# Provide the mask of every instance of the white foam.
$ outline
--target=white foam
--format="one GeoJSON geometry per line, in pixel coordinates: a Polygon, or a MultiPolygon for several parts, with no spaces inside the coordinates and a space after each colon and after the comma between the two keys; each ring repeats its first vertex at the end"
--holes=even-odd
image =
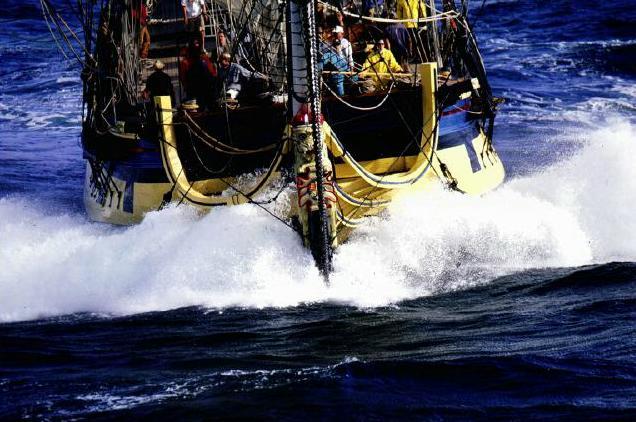
{"type": "Polygon", "coordinates": [[[636,206],[636,168],[633,164],[633,158],[636,154],[636,131],[634,126],[622,120],[611,119],[606,122],[599,122],[604,128],[592,132],[580,141],[585,145],[576,156],[557,164],[537,175],[526,179],[513,181],[507,185],[505,189],[527,192],[550,203],[571,214],[580,226],[590,246],[593,260],[597,262],[616,260],[634,260],[636,256],[636,221],[633,217],[633,211],[636,206]]]}
{"type": "Polygon", "coordinates": [[[61,76],[56,79],[56,83],[60,84],[71,83],[81,83],[81,79],[79,77],[75,76],[61,76]]]}
{"type": "Polygon", "coordinates": [[[0,315],[0,322],[85,312],[119,315],[197,305],[218,309],[232,306],[249,307],[286,306],[327,301],[364,306],[381,306],[412,298],[487,282],[497,276],[524,268],[580,265],[619,259],[636,260],[636,223],[631,214],[636,205],[636,167],[631,163],[636,153],[636,128],[625,121],[610,121],[604,129],[582,135],[581,152],[537,174],[509,182],[495,192],[479,198],[442,191],[409,197],[395,204],[388,217],[372,219],[337,251],[331,285],[325,288],[309,254],[296,234],[256,207],[250,205],[219,209],[201,217],[185,206],[149,214],[140,225],[123,229],[86,222],[83,216],[46,215],[30,201],[14,198],[0,199],[0,315]]]}
{"type": "Polygon", "coordinates": [[[301,383],[312,379],[329,378],[337,376],[338,368],[360,361],[357,357],[346,357],[341,361],[335,364],[320,366],[301,367],[267,370],[248,370],[234,369],[217,372],[212,372],[202,375],[189,376],[167,383],[159,383],[147,382],[141,387],[136,386],[128,387],[116,387],[108,391],[101,387],[98,391],[76,395],[72,399],[83,402],[79,409],[67,410],[56,410],[56,416],[75,417],[88,413],[130,409],[150,403],[156,404],[177,398],[193,398],[212,390],[221,389],[228,391],[247,391],[271,389],[294,383],[301,383]]]}

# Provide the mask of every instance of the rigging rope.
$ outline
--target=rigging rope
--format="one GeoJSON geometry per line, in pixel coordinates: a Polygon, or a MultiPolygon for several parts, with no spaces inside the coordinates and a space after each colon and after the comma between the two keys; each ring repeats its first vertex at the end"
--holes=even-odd
{"type": "MultiPolygon", "coordinates": [[[[272,199],[265,201],[256,201],[251,198],[260,190],[265,182],[269,179],[275,168],[279,158],[285,149],[286,138],[281,144],[279,149],[270,166],[266,172],[262,180],[249,192],[243,192],[242,189],[233,184],[224,178],[215,178],[223,183],[229,188],[235,191],[245,197],[248,203],[253,204],[262,209],[280,222],[294,231],[300,233],[298,229],[291,224],[275,214],[263,205],[273,202],[284,190],[289,185],[284,185],[272,199]]],[[[210,170],[203,161],[193,144],[193,149],[200,164],[207,172],[214,173],[214,171],[210,170]]],[[[181,199],[177,206],[181,204],[191,190],[195,182],[193,181],[189,183],[189,189],[183,194],[181,199]]],[[[161,142],[168,146],[176,149],[176,147],[168,142],[162,137],[160,137],[161,142]]],[[[173,190],[178,178],[183,170],[183,166],[182,169],[177,177],[170,192],[173,190]]]]}
{"type": "MultiPolygon", "coordinates": [[[[380,189],[387,189],[381,188],[378,182],[362,199],[350,197],[358,202],[358,206],[355,208],[346,216],[339,209],[338,216],[343,222],[352,225],[358,224],[354,221],[350,220],[349,216],[354,216],[361,207],[369,207],[375,205],[373,200],[369,201],[368,197],[380,189]]],[[[432,169],[439,178],[439,174],[432,164],[433,157],[437,158],[441,170],[448,182],[447,184],[449,188],[462,192],[457,186],[457,181],[452,175],[446,165],[440,159],[437,153],[435,144],[431,149],[431,156],[426,158],[430,161],[426,170],[432,169]]],[[[414,135],[405,148],[394,161],[389,168],[390,169],[394,166],[397,161],[402,158],[410,146],[417,140],[414,135]]],[[[431,136],[434,136],[434,133],[437,132],[441,119],[442,108],[438,106],[436,111],[437,117],[431,136]]],[[[417,146],[423,154],[422,148],[430,142],[430,137],[427,137],[426,143],[417,146]]],[[[380,182],[388,175],[388,171],[380,177],[380,182]]],[[[366,169],[360,165],[358,166],[362,171],[366,172],[366,169]]],[[[337,138],[332,129],[331,134],[337,141],[337,138]]],[[[341,187],[337,184],[336,188],[340,191],[341,187]]],[[[343,145],[342,147],[343,151],[348,154],[343,145]]],[[[377,203],[378,206],[382,206],[385,203],[377,203]]],[[[448,81],[448,76],[443,85],[444,86],[448,81]]],[[[370,176],[374,174],[367,172],[370,176]]],[[[432,115],[429,119],[433,117],[432,115]]],[[[341,208],[339,204],[337,205],[341,208]]]]}
{"type": "Polygon", "coordinates": [[[316,0],[308,0],[303,10],[305,43],[305,55],[307,62],[307,74],[310,109],[311,113],[310,120],[313,141],[318,207],[318,212],[320,219],[320,239],[316,239],[322,242],[319,259],[319,269],[328,283],[328,275],[332,267],[332,252],[329,225],[330,227],[325,201],[325,179],[323,159],[323,152],[324,146],[320,121],[321,112],[320,101],[320,89],[319,74],[317,70],[318,44],[318,37],[316,33],[316,23],[315,18],[316,0]]]}
{"type": "Polygon", "coordinates": [[[230,155],[247,155],[274,150],[279,144],[279,142],[274,143],[258,148],[249,150],[238,148],[225,144],[211,136],[197,124],[187,112],[182,112],[180,115],[185,119],[185,123],[188,128],[192,130],[192,133],[209,146],[217,151],[230,155]]]}
{"type": "Polygon", "coordinates": [[[390,86],[387,92],[384,97],[377,105],[369,107],[362,107],[356,106],[346,101],[338,95],[323,81],[322,83],[324,87],[326,87],[329,92],[342,103],[348,107],[360,111],[372,111],[377,109],[382,106],[389,97],[392,89],[394,85],[394,81],[392,81],[390,86]]]}

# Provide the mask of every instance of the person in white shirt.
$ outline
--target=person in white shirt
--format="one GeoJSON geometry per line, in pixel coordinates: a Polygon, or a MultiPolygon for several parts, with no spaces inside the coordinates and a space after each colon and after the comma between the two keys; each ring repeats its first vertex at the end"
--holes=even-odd
{"type": "Polygon", "coordinates": [[[187,31],[193,33],[199,33],[199,39],[202,50],[205,52],[204,44],[205,18],[207,16],[207,12],[204,0],[181,0],[181,4],[184,16],[184,23],[187,31]]]}
{"type": "Polygon", "coordinates": [[[342,26],[337,25],[332,32],[333,32],[340,43],[337,49],[338,54],[345,59],[348,65],[349,71],[353,71],[354,62],[353,57],[353,52],[352,47],[350,43],[344,36],[344,30],[342,26]]]}

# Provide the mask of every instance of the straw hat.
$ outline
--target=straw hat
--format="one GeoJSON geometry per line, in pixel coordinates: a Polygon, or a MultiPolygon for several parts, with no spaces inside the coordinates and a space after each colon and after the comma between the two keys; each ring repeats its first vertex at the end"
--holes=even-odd
{"type": "Polygon", "coordinates": [[[338,25],[336,26],[335,27],[332,32],[335,33],[343,33],[344,31],[343,27],[338,25]]]}

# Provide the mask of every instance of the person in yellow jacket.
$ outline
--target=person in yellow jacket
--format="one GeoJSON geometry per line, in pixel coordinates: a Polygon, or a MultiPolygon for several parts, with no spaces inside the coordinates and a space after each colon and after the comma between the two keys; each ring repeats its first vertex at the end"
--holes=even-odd
{"type": "MultiPolygon", "coordinates": [[[[397,19],[420,19],[426,17],[426,8],[424,2],[420,0],[397,0],[397,19]]],[[[405,28],[417,28],[418,24],[415,22],[404,22],[405,28]]]]}
{"type": "Polygon", "coordinates": [[[391,74],[402,72],[402,68],[399,64],[390,50],[384,48],[384,39],[380,39],[376,42],[374,50],[369,55],[364,63],[360,77],[369,77],[375,82],[376,88],[384,88],[386,81],[392,79],[391,74]]]}

